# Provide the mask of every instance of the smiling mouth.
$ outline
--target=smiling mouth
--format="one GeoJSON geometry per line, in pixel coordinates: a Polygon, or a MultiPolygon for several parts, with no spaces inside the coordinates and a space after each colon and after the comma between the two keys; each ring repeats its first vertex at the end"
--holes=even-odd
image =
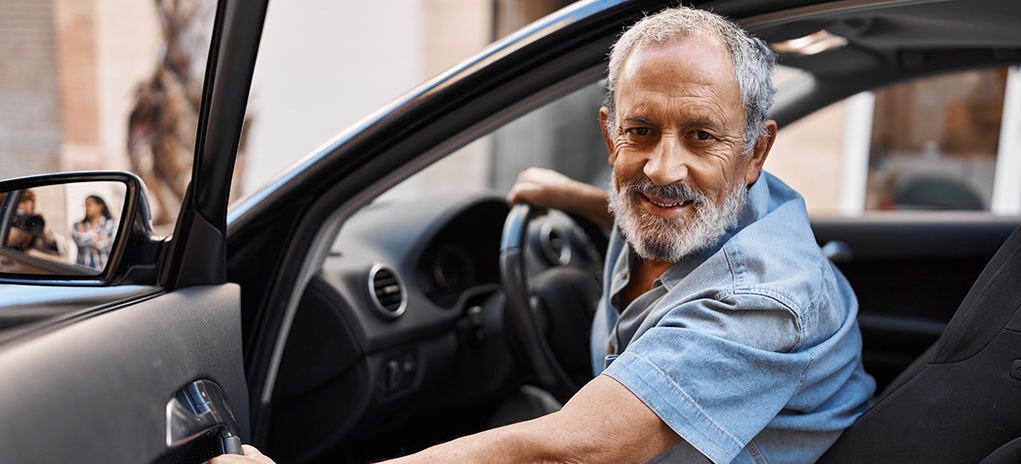
{"type": "Polygon", "coordinates": [[[691,200],[671,202],[664,202],[659,199],[653,199],[648,196],[643,194],[647,201],[656,206],[660,208],[667,209],[675,208],[685,206],[692,203],[691,200]]]}

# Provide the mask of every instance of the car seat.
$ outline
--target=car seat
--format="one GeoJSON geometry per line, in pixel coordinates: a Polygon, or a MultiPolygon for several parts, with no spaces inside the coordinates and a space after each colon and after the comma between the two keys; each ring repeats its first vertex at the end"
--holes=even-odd
{"type": "Polygon", "coordinates": [[[1014,231],[989,262],[965,298],[938,341],[905,370],[878,398],[877,403],[844,432],[818,463],[991,463],[1021,462],[1021,351],[1021,226],[1014,231]]]}

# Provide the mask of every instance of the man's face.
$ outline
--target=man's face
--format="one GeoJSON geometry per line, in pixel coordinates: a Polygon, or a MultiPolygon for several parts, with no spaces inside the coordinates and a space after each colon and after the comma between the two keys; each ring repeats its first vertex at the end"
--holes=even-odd
{"type": "Polygon", "coordinates": [[[620,228],[642,258],[672,261],[711,245],[734,223],[743,206],[747,186],[756,180],[769,147],[742,155],[745,114],[730,55],[722,47],[685,42],[643,49],[631,57],[618,80],[615,98],[616,112],[612,132],[606,130],[607,108],[601,111],[610,164],[613,168],[611,202],[620,228]]]}

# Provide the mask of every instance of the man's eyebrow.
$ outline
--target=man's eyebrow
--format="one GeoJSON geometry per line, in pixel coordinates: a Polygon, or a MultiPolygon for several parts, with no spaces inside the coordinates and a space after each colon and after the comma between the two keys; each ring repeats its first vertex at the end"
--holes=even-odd
{"type": "Polygon", "coordinates": [[[652,125],[657,125],[652,121],[643,117],[630,117],[626,118],[623,118],[622,121],[627,122],[639,123],[643,124],[652,125]]]}
{"type": "Polygon", "coordinates": [[[683,124],[684,127],[702,127],[717,131],[721,130],[723,126],[715,121],[708,119],[694,119],[688,121],[683,124]]]}
{"type": "MultiPolygon", "coordinates": [[[[682,127],[690,128],[693,127],[700,127],[709,129],[715,131],[721,131],[722,125],[715,121],[709,118],[700,118],[687,121],[682,124],[682,127]]],[[[657,123],[644,117],[626,117],[622,119],[622,123],[625,122],[635,123],[647,125],[658,126],[657,123]]]]}

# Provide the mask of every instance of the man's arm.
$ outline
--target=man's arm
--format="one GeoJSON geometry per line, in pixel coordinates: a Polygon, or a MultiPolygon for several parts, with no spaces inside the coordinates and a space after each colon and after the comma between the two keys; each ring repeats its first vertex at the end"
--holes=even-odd
{"type": "MultiPolygon", "coordinates": [[[[561,410],[536,419],[478,433],[429,448],[421,452],[386,462],[393,464],[436,463],[607,463],[612,464],[645,463],[681,442],[681,438],[641,401],[625,387],[611,377],[600,375],[581,389],[561,410]]],[[[246,456],[222,456],[211,460],[211,464],[248,463],[268,463],[273,462],[253,449],[245,449],[246,456]]]]}
{"type": "Polygon", "coordinates": [[[513,205],[524,200],[539,208],[553,208],[573,212],[582,215],[608,230],[612,228],[613,218],[609,211],[606,192],[598,188],[571,179],[555,171],[533,167],[521,172],[507,197],[507,202],[513,205]]]}
{"type": "Polygon", "coordinates": [[[539,418],[483,432],[429,448],[420,453],[388,462],[398,464],[448,462],[467,463],[545,463],[568,462],[601,463],[645,463],[680,442],[681,438],[639,399],[626,388],[611,377],[600,375],[580,390],[561,410],[539,418]]]}

